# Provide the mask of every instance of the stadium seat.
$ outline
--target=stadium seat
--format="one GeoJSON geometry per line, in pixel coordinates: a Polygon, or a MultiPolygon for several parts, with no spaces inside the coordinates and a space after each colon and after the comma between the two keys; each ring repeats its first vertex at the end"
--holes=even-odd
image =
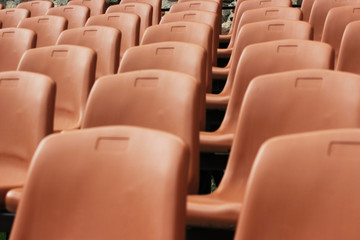
{"type": "Polygon", "coordinates": [[[88,7],[79,5],[64,5],[66,6],[62,6],[51,8],[47,11],[46,15],[52,15],[65,17],[67,19],[68,23],[67,29],[70,29],[79,27],[83,27],[85,24],[90,15],[90,11],[88,7]]]}
{"type": "Polygon", "coordinates": [[[105,0],[70,0],[67,5],[82,5],[88,7],[90,10],[90,16],[96,16],[94,15],[104,14],[105,10],[105,6],[106,4],[105,0]]]}
{"type": "Polygon", "coordinates": [[[138,15],[140,19],[139,37],[137,41],[140,42],[142,38],[143,34],[146,29],[147,28],[152,25],[152,7],[150,4],[144,3],[127,3],[129,4],[125,4],[113,5],[111,6],[107,9],[106,14],[113,13],[120,13],[118,12],[130,13],[138,15]]]}
{"type": "Polygon", "coordinates": [[[315,0],[303,0],[301,6],[301,10],[303,14],[303,20],[305,21],[309,21],[310,15],[312,8],[313,4],[315,0]]]}
{"type": "Polygon", "coordinates": [[[335,69],[338,71],[343,71],[355,73],[360,74],[359,64],[360,60],[360,47],[359,43],[360,39],[359,33],[360,29],[360,21],[356,21],[349,23],[345,29],[340,47],[338,60],[335,69]]]}
{"type": "Polygon", "coordinates": [[[353,21],[360,20],[360,4],[356,5],[348,5],[346,6],[333,8],[329,10],[325,23],[321,41],[330,44],[333,48],[335,52],[335,64],[336,64],[338,56],[341,41],[345,28],[347,24],[353,21]]]}
{"type": "Polygon", "coordinates": [[[18,70],[34,72],[44,74],[50,77],[55,81],[57,90],[56,95],[55,109],[54,126],[54,132],[65,130],[73,130],[79,128],[83,117],[87,98],[94,81],[96,59],[96,55],[94,51],[88,48],[78,46],[66,45],[59,45],[33,49],[26,51],[19,64],[18,70]]]}
{"type": "Polygon", "coordinates": [[[2,23],[2,28],[17,27],[20,21],[30,16],[30,14],[29,10],[25,9],[17,8],[12,8],[10,9],[6,9],[0,10],[0,20],[2,23]]]}
{"type": "Polygon", "coordinates": [[[178,240],[185,239],[185,223],[186,179],[188,164],[188,149],[182,140],[175,136],[164,132],[148,129],[125,126],[121,127],[109,127],[97,128],[52,135],[41,142],[33,158],[33,165],[24,188],[24,193],[17,212],[10,239],[51,239],[55,238],[66,239],[153,239],[159,240],[172,239],[178,240]]]}
{"type": "MultiPolygon", "coordinates": [[[[150,69],[169,70],[184,73],[194,77],[199,83],[201,87],[200,89],[204,89],[206,78],[206,50],[198,45],[194,44],[179,42],[161,42],[159,43],[148,44],[128,49],[125,53],[119,67],[118,73],[150,69]]],[[[205,95],[201,94],[199,102],[200,115],[199,119],[200,129],[205,129],[205,95]]],[[[200,92],[204,94],[204,91],[200,92]]]]}
{"type": "Polygon", "coordinates": [[[94,25],[113,27],[117,29],[121,32],[121,42],[119,54],[120,61],[125,51],[130,47],[139,45],[139,40],[140,18],[136,14],[123,12],[119,13],[111,13],[94,16],[90,17],[86,23],[86,26],[96,26],[94,25]]]}
{"type": "Polygon", "coordinates": [[[265,7],[291,7],[291,1],[289,0],[248,0],[241,2],[236,14],[237,14],[237,16],[236,21],[232,23],[234,25],[233,30],[229,44],[226,48],[219,48],[217,51],[218,56],[222,58],[230,57],[232,49],[234,46],[237,35],[240,30],[239,25],[241,19],[244,12],[250,10],[265,7]]]}
{"type": "Polygon", "coordinates": [[[360,4],[360,0],[340,0],[342,1],[336,0],[316,0],[313,5],[310,16],[309,20],[310,24],[312,24],[314,31],[314,40],[319,41],[321,40],[322,35],[325,22],[329,10],[335,7],[346,6],[344,5],[360,4]]]}
{"type": "Polygon", "coordinates": [[[35,17],[45,15],[48,9],[53,7],[54,5],[54,3],[50,1],[27,1],[25,2],[20,2],[17,6],[17,8],[21,8],[26,9],[30,11],[30,17],[35,17]]]}
{"type": "MultiPolygon", "coordinates": [[[[206,99],[208,109],[226,109],[230,96],[234,82],[238,64],[241,58],[243,50],[248,46],[252,44],[283,39],[297,39],[310,40],[312,35],[312,28],[310,24],[306,22],[289,20],[275,19],[276,20],[271,20],[252,23],[247,24],[242,27],[238,34],[234,49],[229,62],[229,66],[219,70],[221,70],[220,72],[228,69],[229,73],[224,88],[219,94],[207,94],[206,99]]],[[[262,62],[260,58],[258,62],[262,62]]],[[[245,59],[241,61],[247,61],[245,59]]]]}
{"type": "Polygon", "coordinates": [[[211,92],[212,88],[212,77],[211,73],[212,65],[212,54],[211,56],[212,48],[212,29],[209,25],[200,23],[192,22],[170,22],[149,27],[145,32],[141,44],[147,44],[159,42],[170,41],[177,41],[197,44],[205,49],[206,49],[207,63],[207,70],[206,83],[203,89],[203,94],[205,94],[205,87],[207,92],[211,92]]]}
{"type": "Polygon", "coordinates": [[[96,71],[95,80],[102,76],[116,73],[117,68],[119,64],[119,52],[121,35],[120,31],[116,29],[111,27],[99,26],[86,26],[88,27],[76,28],[67,30],[62,32],[57,41],[57,45],[67,44],[76,45],[92,48],[97,54],[96,71]]]}
{"type": "Polygon", "coordinates": [[[1,132],[0,137],[0,150],[1,154],[0,159],[0,209],[4,209],[4,200],[6,192],[13,188],[20,187],[24,184],[26,176],[32,156],[41,139],[52,132],[53,120],[53,113],[55,97],[55,83],[48,77],[44,75],[34,73],[14,71],[0,73],[0,108],[1,112],[0,125],[1,132]]]}
{"type": "Polygon", "coordinates": [[[67,28],[67,20],[63,17],[57,16],[53,16],[47,15],[49,16],[40,16],[36,17],[26,18],[20,21],[17,28],[25,28],[33,30],[37,35],[36,47],[43,47],[53,45],[55,45],[58,38],[61,32],[67,28]]]}
{"type": "MultiPolygon", "coordinates": [[[[359,118],[360,114],[359,106],[360,98],[360,75],[326,70],[315,70],[304,70],[265,75],[255,78],[250,84],[245,96],[241,110],[232,148],[223,178],[215,191],[206,195],[189,195],[187,202],[187,221],[189,225],[196,225],[223,228],[235,228],[238,218],[242,213],[242,207],[249,175],[256,155],[262,143],[268,139],[280,135],[310,131],[340,128],[359,128],[360,124],[359,118]]],[[[298,168],[300,174],[306,173],[298,168]]],[[[327,205],[323,200],[322,204],[327,205]]],[[[274,193],[269,189],[272,195],[274,193]]]]}
{"type": "Polygon", "coordinates": [[[16,70],[19,62],[24,52],[29,49],[35,47],[36,41],[36,35],[34,31],[28,29],[12,28],[0,29],[0,71],[5,71],[16,70]]]}
{"type": "Polygon", "coordinates": [[[284,239],[292,239],[295,235],[297,239],[357,239],[360,233],[358,226],[360,222],[358,218],[360,214],[358,206],[360,199],[360,192],[358,188],[360,167],[358,159],[359,153],[360,133],[358,129],[331,130],[289,135],[272,139],[266,142],[258,153],[255,161],[255,165],[251,173],[237,230],[235,240],[248,240],[261,239],[276,240],[280,236],[284,239]]]}
{"type": "Polygon", "coordinates": [[[83,124],[81,128],[86,128],[109,125],[126,125],[143,127],[160,130],[171,133],[182,138],[189,147],[190,151],[188,181],[188,189],[189,193],[197,193],[199,177],[199,108],[198,104],[200,95],[200,85],[194,78],[186,74],[176,72],[160,70],[143,70],[106,76],[100,79],[96,82],[90,95],[87,105],[83,124]]]}
{"type": "Polygon", "coordinates": [[[166,14],[161,20],[160,24],[172,22],[183,21],[197,22],[206,24],[210,25],[213,29],[213,45],[212,56],[213,66],[216,66],[217,60],[217,55],[216,50],[218,46],[219,42],[219,35],[220,31],[219,27],[217,23],[217,17],[216,13],[209,12],[203,11],[185,11],[183,12],[179,12],[166,14]]]}
{"type": "Polygon", "coordinates": [[[161,9],[162,1],[160,0],[123,0],[119,3],[121,4],[138,3],[146,3],[151,5],[152,7],[152,25],[156,25],[159,24],[161,17],[161,9]]]}

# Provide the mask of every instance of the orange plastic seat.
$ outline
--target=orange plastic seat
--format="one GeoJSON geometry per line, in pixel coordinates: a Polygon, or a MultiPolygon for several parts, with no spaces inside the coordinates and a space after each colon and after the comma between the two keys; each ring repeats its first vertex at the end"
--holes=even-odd
{"type": "Polygon", "coordinates": [[[360,21],[356,21],[349,23],[345,29],[340,47],[338,60],[335,69],[338,71],[343,71],[355,73],[360,74],[359,64],[360,60],[360,47],[359,43],[360,39],[359,33],[360,29],[360,21]]]}
{"type": "Polygon", "coordinates": [[[188,149],[182,140],[174,135],[159,131],[148,129],[123,126],[125,127],[104,127],[53,135],[42,141],[33,158],[33,164],[24,189],[24,194],[19,206],[11,233],[10,239],[56,239],[150,239],[158,240],[173,239],[178,240],[185,239],[186,178],[188,163],[188,149]]]}
{"type": "Polygon", "coordinates": [[[360,4],[358,5],[351,5],[340,7],[333,8],[329,10],[325,23],[321,41],[327,43],[331,45],[335,51],[335,64],[337,61],[338,55],[341,41],[345,28],[347,24],[353,21],[360,20],[360,4]]]}
{"type": "Polygon", "coordinates": [[[92,86],[94,81],[96,58],[95,52],[88,48],[77,46],[63,45],[54,46],[32,49],[25,52],[19,64],[18,70],[41,73],[51,77],[56,83],[57,92],[55,106],[54,131],[70,130],[79,128],[82,120],[88,95],[92,86]]]}
{"type": "Polygon", "coordinates": [[[195,78],[198,83],[200,84],[201,94],[199,102],[200,115],[199,119],[200,125],[200,129],[205,129],[205,99],[204,88],[206,80],[206,50],[203,48],[195,44],[179,42],[161,42],[159,43],[148,44],[128,49],[125,53],[119,67],[118,73],[150,69],[154,69],[175,71],[187,74],[195,78]]]}
{"type": "Polygon", "coordinates": [[[212,48],[212,29],[209,25],[200,23],[192,22],[172,22],[151,26],[146,30],[142,40],[141,44],[147,44],[159,42],[170,41],[177,41],[197,44],[205,49],[206,49],[207,63],[207,70],[206,83],[204,84],[203,93],[205,96],[205,90],[211,93],[212,85],[212,77],[211,73],[212,63],[212,54],[211,56],[212,48]]]}
{"type": "Polygon", "coordinates": [[[238,34],[233,52],[229,61],[228,66],[220,70],[228,70],[229,72],[224,88],[219,94],[207,94],[206,99],[208,109],[226,109],[230,96],[234,82],[235,76],[237,69],[238,63],[241,58],[244,48],[252,44],[283,39],[297,39],[310,40],[312,35],[312,28],[310,24],[306,22],[299,21],[276,19],[278,20],[272,20],[250,23],[243,26],[238,34]]]}
{"type": "Polygon", "coordinates": [[[35,47],[36,41],[36,35],[34,31],[28,29],[12,28],[0,29],[0,72],[3,71],[16,70],[19,62],[24,52],[29,49],[35,47]]]}
{"type": "Polygon", "coordinates": [[[0,4],[0,10],[3,9],[4,9],[4,8],[3,4],[0,4]]]}
{"type": "Polygon", "coordinates": [[[26,72],[10,71],[10,72],[0,72],[0,107],[1,111],[0,126],[1,131],[0,138],[0,201],[0,208],[4,209],[4,202],[5,194],[12,188],[20,187],[24,184],[31,158],[35,150],[41,139],[52,132],[53,118],[53,113],[55,94],[55,84],[49,77],[39,74],[26,72]]]}
{"type": "Polygon", "coordinates": [[[17,5],[17,8],[21,8],[26,9],[30,11],[30,17],[33,17],[45,15],[48,9],[53,7],[54,5],[55,4],[51,1],[28,1],[26,2],[22,2],[17,5]]]}
{"type": "Polygon", "coordinates": [[[217,54],[222,58],[230,56],[238,33],[240,31],[239,24],[243,14],[246,11],[259,8],[268,7],[291,7],[291,1],[289,0],[247,0],[242,2],[241,2],[239,7],[236,13],[237,15],[236,21],[232,23],[234,25],[233,29],[234,29],[232,34],[231,37],[228,47],[223,49],[221,48],[217,49],[217,54]]]}
{"type": "Polygon", "coordinates": [[[343,129],[341,130],[331,130],[289,135],[272,139],[263,145],[256,158],[256,164],[251,173],[245,197],[243,209],[239,223],[237,227],[236,240],[265,239],[272,240],[279,239],[279,235],[284,239],[292,239],[295,235],[297,239],[326,239],[330,240],[341,239],[356,240],[360,234],[359,226],[360,222],[358,217],[360,213],[358,206],[360,198],[360,192],[358,188],[360,167],[358,159],[359,152],[360,134],[359,129],[343,129]]]}
{"type": "Polygon", "coordinates": [[[127,48],[139,45],[139,40],[140,18],[136,14],[123,12],[121,13],[111,13],[94,16],[90,17],[86,23],[86,26],[95,26],[93,25],[113,27],[117,29],[121,32],[121,43],[119,53],[120,61],[127,48]]]}
{"type": "Polygon", "coordinates": [[[217,55],[216,50],[219,43],[219,35],[220,29],[217,23],[217,17],[216,13],[203,11],[185,11],[183,12],[179,12],[166,14],[161,20],[161,24],[164,23],[183,21],[197,22],[206,24],[210,25],[213,29],[213,43],[212,56],[213,66],[216,66],[217,60],[217,55]]]}
{"type": "Polygon", "coordinates": [[[96,16],[94,15],[104,14],[105,10],[105,6],[106,4],[105,0],[70,0],[67,5],[82,5],[88,7],[90,10],[90,16],[96,16]]]}
{"type": "Polygon", "coordinates": [[[310,15],[312,8],[313,4],[315,0],[303,0],[301,6],[301,10],[303,14],[303,20],[305,21],[309,21],[310,15]]]}
{"type": "Polygon", "coordinates": [[[178,12],[195,10],[200,11],[207,11],[212,12],[217,14],[218,22],[218,23],[221,29],[222,19],[222,5],[214,1],[206,1],[202,0],[198,1],[194,0],[190,0],[188,1],[184,1],[173,4],[170,9],[169,13],[173,13],[178,12]]]}
{"type": "Polygon", "coordinates": [[[137,15],[140,17],[140,21],[139,36],[138,42],[140,42],[142,38],[144,32],[148,27],[152,25],[152,7],[150,4],[144,3],[127,3],[129,4],[125,4],[113,5],[111,6],[107,9],[106,14],[113,13],[123,12],[124,13],[132,13],[137,15]]]}
{"type": "MultiPolygon", "coordinates": [[[[316,70],[304,70],[259,76],[251,82],[245,96],[241,110],[232,148],[223,178],[215,191],[207,195],[189,195],[187,202],[187,222],[191,225],[197,225],[226,228],[234,228],[238,219],[242,214],[242,207],[249,175],[256,155],[262,143],[272,137],[287,134],[319,130],[339,128],[359,128],[360,124],[359,120],[360,84],[360,76],[352,74],[318,69],[316,70]]],[[[303,174],[307,171],[301,171],[297,170],[303,174]]],[[[272,195],[274,193],[269,189],[272,195]]]]}
{"type": "Polygon", "coordinates": [[[57,44],[56,43],[57,39],[62,31],[64,31],[67,27],[67,20],[63,17],[57,16],[53,16],[47,15],[49,16],[40,16],[36,17],[26,18],[20,21],[18,28],[25,28],[33,30],[37,35],[36,47],[43,47],[57,44]]]}
{"type": "Polygon", "coordinates": [[[17,27],[20,21],[30,16],[30,14],[29,10],[25,9],[17,8],[12,8],[10,9],[6,9],[0,10],[0,20],[2,23],[2,28],[17,27]]]}
{"type": "Polygon", "coordinates": [[[152,25],[156,25],[159,24],[161,17],[161,9],[162,1],[160,0],[121,0],[120,2],[120,6],[122,4],[127,4],[132,3],[130,4],[137,3],[146,3],[151,5],[152,7],[152,25]]]}
{"type": "Polygon", "coordinates": [[[340,0],[342,1],[336,0],[316,0],[313,5],[310,16],[309,21],[312,25],[314,30],[314,40],[319,41],[321,40],[322,35],[325,22],[328,13],[331,8],[354,4],[360,4],[360,0],[340,0]]]}
{"type": "Polygon", "coordinates": [[[199,129],[199,108],[198,104],[200,95],[200,85],[194,78],[186,74],[176,72],[160,70],[142,70],[137,71],[106,76],[98,80],[95,84],[89,98],[82,128],[86,128],[109,125],[126,125],[143,127],[160,130],[173,134],[182,138],[189,147],[190,151],[188,177],[188,193],[197,193],[199,177],[199,139],[198,135],[199,129]]]}
{"type": "Polygon", "coordinates": [[[67,30],[68,29],[70,29],[79,27],[83,27],[85,24],[90,15],[90,11],[88,7],[79,5],[68,5],[64,6],[61,6],[49,9],[46,14],[49,15],[61,16],[66,18],[68,22],[67,30]]]}
{"type": "Polygon", "coordinates": [[[96,72],[95,79],[105,75],[112,74],[116,73],[117,68],[119,64],[119,52],[121,35],[120,31],[116,29],[111,27],[99,26],[86,26],[88,27],[76,28],[67,30],[62,32],[57,41],[57,45],[66,44],[77,45],[91,48],[97,53],[96,72]]]}

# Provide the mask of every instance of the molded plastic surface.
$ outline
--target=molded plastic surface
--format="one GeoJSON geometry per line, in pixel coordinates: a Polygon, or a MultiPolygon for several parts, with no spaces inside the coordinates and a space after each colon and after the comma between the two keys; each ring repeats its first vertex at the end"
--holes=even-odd
{"type": "Polygon", "coordinates": [[[26,9],[30,11],[30,16],[33,17],[45,15],[48,9],[53,7],[54,5],[55,4],[51,1],[28,1],[26,2],[20,2],[17,6],[17,8],[22,8],[26,9]]]}
{"type": "Polygon", "coordinates": [[[51,8],[47,11],[46,15],[52,15],[65,17],[68,21],[68,24],[67,29],[70,29],[79,27],[83,27],[85,24],[90,15],[90,11],[88,7],[79,5],[67,5],[65,6],[61,6],[53,8],[51,8]]]}
{"type": "Polygon", "coordinates": [[[124,0],[120,1],[120,4],[139,3],[146,3],[151,5],[152,7],[152,25],[156,25],[159,24],[161,17],[161,9],[162,1],[160,0],[124,0]]]}
{"type": "Polygon", "coordinates": [[[90,10],[90,16],[96,16],[94,15],[104,14],[105,10],[105,6],[106,4],[105,0],[71,0],[73,1],[69,1],[67,5],[82,5],[88,7],[90,10]]]}
{"type": "Polygon", "coordinates": [[[30,16],[30,11],[26,9],[18,8],[13,8],[9,9],[6,9],[0,10],[0,20],[2,23],[2,28],[17,27],[20,21],[30,16]]]}

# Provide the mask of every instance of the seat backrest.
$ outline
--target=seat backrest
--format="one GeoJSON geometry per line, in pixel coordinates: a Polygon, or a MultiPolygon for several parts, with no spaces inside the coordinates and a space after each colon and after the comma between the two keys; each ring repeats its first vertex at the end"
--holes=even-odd
{"type": "Polygon", "coordinates": [[[104,14],[105,10],[105,6],[106,4],[105,0],[72,0],[68,2],[67,5],[82,5],[88,7],[90,10],[90,16],[96,16],[94,15],[104,14]]]}
{"type": "Polygon", "coordinates": [[[232,199],[243,202],[244,195],[250,171],[257,152],[263,142],[272,137],[288,134],[319,130],[339,128],[359,128],[360,124],[359,118],[360,88],[360,76],[331,70],[306,70],[287,72],[260,76],[251,82],[244,98],[234,139],[227,167],[222,181],[216,191],[227,199],[232,199]]]}
{"type": "Polygon", "coordinates": [[[353,21],[360,20],[360,4],[356,5],[349,5],[330,9],[325,22],[324,29],[322,36],[321,41],[330,44],[334,48],[335,52],[335,61],[336,63],[339,51],[341,41],[345,28],[347,24],[353,21]]]}
{"type": "Polygon", "coordinates": [[[360,60],[360,47],[359,43],[360,39],[359,33],[360,29],[360,21],[356,21],[349,23],[345,29],[341,43],[337,64],[335,69],[339,71],[343,71],[355,73],[360,74],[359,64],[360,60]]]}
{"type": "Polygon", "coordinates": [[[343,129],[341,130],[331,130],[289,135],[272,139],[263,145],[256,158],[256,164],[252,171],[235,239],[239,240],[264,239],[274,240],[279,238],[290,239],[296,235],[296,239],[357,239],[360,233],[358,216],[360,215],[358,204],[360,200],[360,192],[358,187],[360,166],[358,159],[359,153],[360,133],[359,129],[343,129]]]}
{"type": "Polygon", "coordinates": [[[16,70],[19,62],[24,52],[29,49],[35,47],[36,41],[36,35],[34,31],[27,29],[13,28],[0,29],[0,71],[16,70]]]}
{"type": "Polygon", "coordinates": [[[79,27],[83,27],[85,24],[90,15],[90,11],[88,7],[79,5],[64,5],[66,6],[62,6],[51,8],[47,11],[46,15],[52,15],[65,17],[67,19],[68,23],[67,29],[70,29],[79,27]]]}
{"type": "Polygon", "coordinates": [[[161,9],[162,1],[160,0],[124,0],[120,1],[120,4],[138,3],[146,3],[151,5],[152,7],[152,25],[156,25],[159,24],[161,17],[161,9]]]}
{"type": "Polygon", "coordinates": [[[340,1],[336,0],[316,0],[313,5],[310,16],[309,21],[312,25],[314,30],[314,40],[320,41],[322,36],[324,26],[327,15],[330,9],[337,7],[354,4],[360,4],[360,0],[344,0],[340,1]]]}
{"type": "Polygon", "coordinates": [[[237,20],[232,23],[234,25],[233,30],[232,36],[229,43],[228,48],[230,48],[234,47],[235,39],[239,30],[239,25],[241,17],[245,11],[266,7],[291,7],[292,5],[291,1],[289,0],[247,0],[241,2],[238,8],[238,11],[236,12],[237,16],[235,20],[237,20]]]}
{"type": "Polygon", "coordinates": [[[67,21],[64,17],[58,16],[53,16],[47,15],[49,16],[41,16],[22,19],[17,27],[21,28],[25,28],[33,30],[37,35],[36,47],[42,47],[46,46],[55,45],[58,38],[61,32],[67,28],[67,21]]]}
{"type": "Polygon", "coordinates": [[[140,17],[140,21],[139,36],[138,42],[140,42],[142,38],[144,32],[148,27],[152,25],[152,12],[153,10],[151,5],[146,3],[126,3],[128,4],[123,4],[113,5],[108,8],[106,12],[106,14],[113,13],[132,13],[137,15],[140,17]]]}
{"type": "Polygon", "coordinates": [[[315,0],[303,0],[301,6],[301,10],[303,14],[303,20],[305,21],[309,21],[310,14],[312,9],[313,4],[315,0]]]}
{"type": "Polygon", "coordinates": [[[223,89],[222,94],[230,95],[233,87],[236,71],[237,73],[237,66],[244,49],[248,46],[252,44],[271,41],[286,39],[297,39],[310,40],[312,36],[312,27],[309,23],[301,21],[288,20],[278,19],[273,20],[263,21],[258,22],[250,23],[243,26],[239,32],[229,62],[231,62],[231,66],[227,80],[223,89]]]}
{"type": "Polygon", "coordinates": [[[2,28],[17,27],[20,21],[30,16],[30,14],[29,10],[20,8],[13,8],[9,9],[4,9],[0,10],[0,20],[2,23],[2,28]]]}
{"type": "Polygon", "coordinates": [[[40,74],[25,72],[11,71],[9,72],[0,72],[0,109],[1,113],[0,124],[0,156],[1,166],[0,170],[1,180],[1,187],[0,206],[3,208],[4,199],[6,192],[12,188],[23,186],[30,161],[35,150],[41,139],[52,132],[53,120],[53,114],[55,95],[55,83],[47,76],[40,74]]]}
{"type": "MultiPolygon", "coordinates": [[[[162,42],[158,43],[148,44],[128,49],[125,53],[119,67],[118,73],[149,69],[154,69],[175,71],[187,74],[195,78],[203,88],[205,84],[206,78],[206,50],[203,48],[195,44],[179,42],[162,42]]],[[[205,94],[200,95],[200,128],[204,130],[205,124],[205,94]]]]}
{"type": "Polygon", "coordinates": [[[164,23],[183,21],[197,22],[206,24],[210,25],[213,29],[213,41],[212,56],[213,66],[216,66],[217,62],[217,50],[219,43],[219,38],[220,28],[218,27],[217,20],[217,14],[212,12],[202,11],[185,11],[183,12],[179,12],[166,14],[161,20],[161,24],[164,23]]]}
{"type": "Polygon", "coordinates": [[[87,104],[86,111],[82,128],[86,128],[109,125],[126,125],[143,127],[160,130],[171,133],[183,139],[190,149],[190,163],[188,177],[188,189],[189,193],[197,193],[199,177],[199,109],[200,85],[194,78],[186,74],[171,71],[157,70],[143,70],[106,76],[98,80],[95,84],[92,90],[87,104]]]}
{"type": "Polygon", "coordinates": [[[96,68],[96,72],[95,79],[105,75],[112,74],[116,73],[117,68],[119,65],[119,52],[121,35],[120,31],[116,29],[111,27],[99,26],[86,26],[88,27],[76,28],[67,30],[62,32],[57,41],[57,45],[66,44],[76,45],[88,47],[94,50],[97,54],[96,68]]]}
{"type": "Polygon", "coordinates": [[[228,132],[235,132],[244,96],[250,82],[254,78],[260,75],[302,69],[332,69],[333,63],[333,50],[329,45],[319,42],[304,40],[289,39],[285,40],[281,40],[254,44],[248,46],[244,49],[239,61],[236,71],[231,91],[227,110],[220,128],[222,128],[228,132]]]}
{"type": "Polygon", "coordinates": [[[140,18],[136,14],[132,13],[118,12],[119,13],[111,13],[94,16],[90,17],[86,23],[86,26],[95,26],[93,25],[113,27],[117,29],[121,32],[121,43],[119,53],[120,60],[124,52],[130,47],[139,45],[139,40],[140,18]]]}
{"type": "Polygon", "coordinates": [[[56,83],[56,99],[55,106],[54,131],[68,130],[80,128],[80,126],[88,95],[94,81],[96,58],[95,52],[88,48],[78,46],[60,45],[33,49],[26,51],[19,64],[18,70],[41,73],[51,77],[56,83]]]}
{"type": "Polygon", "coordinates": [[[173,4],[170,8],[169,14],[170,13],[179,12],[192,10],[203,11],[207,11],[212,12],[217,14],[218,22],[218,23],[221,28],[222,18],[222,6],[218,3],[214,1],[202,1],[191,0],[187,1],[184,1],[173,4]]]}
{"type": "Polygon", "coordinates": [[[205,95],[205,90],[211,93],[212,85],[212,54],[211,56],[212,48],[212,35],[213,37],[212,29],[209,25],[201,23],[193,22],[172,22],[151,26],[146,30],[141,43],[142,45],[147,44],[159,42],[170,41],[177,41],[197,44],[205,49],[207,54],[207,69],[206,84],[205,82],[202,87],[205,95]]]}
{"type": "Polygon", "coordinates": [[[265,8],[260,8],[256,9],[248,10],[244,12],[240,19],[239,26],[238,24],[239,30],[236,32],[239,32],[242,26],[246,24],[256,22],[269,20],[276,19],[299,20],[300,22],[302,14],[301,12],[302,11],[297,8],[287,7],[263,7],[265,8]]]}
{"type": "Polygon", "coordinates": [[[165,132],[148,129],[124,126],[97,128],[53,135],[42,142],[34,155],[32,169],[24,189],[24,193],[17,212],[10,239],[50,239],[55,236],[60,239],[144,239],[157,240],[174,239],[178,240],[185,239],[186,173],[188,165],[188,150],[183,141],[179,138],[165,132]]]}
{"type": "Polygon", "coordinates": [[[17,5],[17,8],[22,8],[26,9],[30,11],[30,17],[33,17],[45,15],[48,9],[53,7],[54,5],[55,4],[51,1],[28,1],[26,2],[22,2],[17,5]]]}

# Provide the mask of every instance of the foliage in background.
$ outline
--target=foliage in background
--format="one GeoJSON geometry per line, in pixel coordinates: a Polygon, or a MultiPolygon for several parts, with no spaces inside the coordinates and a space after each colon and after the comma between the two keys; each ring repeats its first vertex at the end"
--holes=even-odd
{"type": "Polygon", "coordinates": [[[2,232],[0,232],[0,240],[6,240],[6,233],[2,232]]]}

